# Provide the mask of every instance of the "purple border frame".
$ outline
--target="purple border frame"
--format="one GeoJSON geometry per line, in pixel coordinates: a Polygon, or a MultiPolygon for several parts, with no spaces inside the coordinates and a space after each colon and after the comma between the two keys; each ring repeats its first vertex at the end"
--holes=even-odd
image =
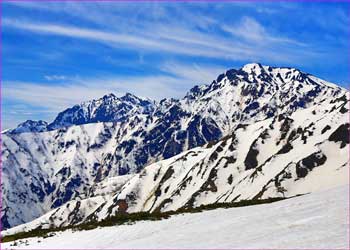
{"type": "Polygon", "coordinates": [[[0,0],[0,250],[2,249],[1,245],[2,241],[2,235],[1,237],[2,228],[2,224],[1,220],[2,216],[2,170],[2,132],[1,134],[2,128],[2,78],[2,60],[3,62],[2,53],[2,0],[0,0]]]}
{"type": "MultiPolygon", "coordinates": [[[[213,2],[211,3],[220,2],[323,2],[336,3],[338,2],[349,3],[348,14],[350,16],[350,0],[0,0],[0,188],[2,181],[2,159],[1,155],[2,149],[2,95],[2,73],[3,68],[2,61],[2,16],[3,10],[1,5],[5,2],[48,2],[184,2],[213,2]]],[[[348,248],[274,248],[156,248],[159,250],[232,250],[350,250],[350,233],[348,235],[348,248]]],[[[25,248],[31,250],[80,250],[129,250],[133,249],[142,250],[152,250],[155,248],[65,248],[61,249],[53,248],[45,248],[41,249],[33,248],[25,248]]],[[[350,183],[350,143],[348,149],[349,164],[348,165],[348,178],[350,183]]],[[[0,218],[1,220],[2,204],[2,190],[0,190],[0,218]]],[[[350,185],[348,185],[349,189],[348,198],[348,212],[350,209],[350,185]]],[[[350,232],[350,217],[349,215],[348,230],[350,232]]],[[[348,71],[348,78],[350,82],[350,68],[348,71]]],[[[0,250],[1,250],[2,238],[0,235],[0,250]]],[[[2,230],[2,224],[0,219],[0,233],[2,230]]],[[[350,96],[350,83],[349,81],[348,92],[350,96]]],[[[348,62],[350,65],[350,53],[348,56],[348,62]]],[[[350,111],[348,114],[349,122],[350,124],[350,111]]],[[[350,47],[350,36],[349,38],[349,49],[350,47]]],[[[22,249],[20,248],[10,248],[13,249],[22,249]]],[[[350,30],[350,22],[349,24],[349,32],[350,30]]],[[[350,109],[350,101],[349,103],[349,111],[350,109]]]]}
{"type": "Polygon", "coordinates": [[[336,3],[343,2],[350,3],[350,0],[0,0],[0,2],[213,2],[211,3],[218,2],[327,2],[336,3]]]}

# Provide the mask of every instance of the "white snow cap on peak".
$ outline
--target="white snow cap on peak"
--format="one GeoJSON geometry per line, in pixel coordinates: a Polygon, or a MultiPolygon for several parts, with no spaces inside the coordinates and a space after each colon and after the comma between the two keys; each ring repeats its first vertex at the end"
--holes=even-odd
{"type": "Polygon", "coordinates": [[[242,68],[242,70],[248,73],[251,73],[252,71],[256,72],[258,71],[262,71],[260,70],[264,67],[259,63],[249,63],[245,65],[242,68]]]}

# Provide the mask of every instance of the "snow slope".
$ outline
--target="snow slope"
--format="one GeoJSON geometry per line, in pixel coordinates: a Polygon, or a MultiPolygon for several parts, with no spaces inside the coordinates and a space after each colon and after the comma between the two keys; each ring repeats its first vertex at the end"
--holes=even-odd
{"type": "MultiPolygon", "coordinates": [[[[193,248],[230,249],[237,248],[242,249],[246,248],[265,249],[349,249],[349,185],[335,188],[269,204],[237,208],[219,209],[193,214],[186,214],[174,216],[166,220],[138,222],[134,224],[94,229],[90,231],[81,231],[75,232],[69,231],[57,233],[55,236],[47,238],[31,238],[18,244],[16,248],[27,249],[39,249],[53,248],[57,249],[72,248],[86,249],[107,248],[179,248],[186,249],[193,248]]],[[[2,249],[13,249],[13,242],[2,244],[2,249]]]]}

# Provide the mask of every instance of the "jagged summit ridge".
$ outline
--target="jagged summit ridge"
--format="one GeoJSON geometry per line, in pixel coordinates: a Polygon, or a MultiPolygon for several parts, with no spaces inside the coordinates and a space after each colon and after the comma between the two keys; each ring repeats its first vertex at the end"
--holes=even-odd
{"type": "Polygon", "coordinates": [[[28,120],[22,123],[21,123],[14,129],[6,131],[8,133],[17,133],[34,132],[43,132],[47,130],[48,123],[44,121],[40,120],[36,121],[30,120],[28,120]]]}
{"type": "Polygon", "coordinates": [[[117,97],[113,94],[106,95],[99,99],[86,102],[79,105],[76,105],[58,114],[58,115],[54,121],[48,125],[47,130],[53,130],[58,128],[91,123],[102,122],[121,122],[134,114],[150,114],[154,109],[152,101],[142,99],[132,94],[128,93],[121,97],[117,97]]]}
{"type": "MultiPolygon", "coordinates": [[[[284,97],[291,95],[299,95],[299,103],[295,103],[296,106],[305,104],[305,99],[311,96],[315,96],[323,90],[331,92],[334,95],[343,89],[336,85],[322,80],[311,75],[294,68],[286,67],[277,67],[265,66],[259,63],[249,63],[238,69],[231,69],[220,75],[209,85],[194,86],[181,100],[171,99],[158,102],[147,99],[140,98],[130,93],[126,93],[124,96],[118,97],[112,93],[108,94],[97,100],[87,101],[69,108],[58,114],[54,121],[48,124],[44,127],[42,121],[39,122],[40,129],[36,129],[32,124],[20,124],[18,128],[7,131],[7,133],[36,132],[50,131],[59,128],[98,122],[119,122],[123,120],[134,112],[137,114],[150,114],[156,110],[164,110],[163,105],[173,105],[179,102],[186,102],[189,106],[195,101],[201,98],[208,98],[211,93],[222,92],[235,92],[231,88],[240,88],[240,93],[238,90],[233,94],[246,96],[251,95],[254,99],[262,96],[266,97],[268,101],[276,102],[276,106],[284,103],[284,97]],[[280,92],[279,96],[274,96],[278,92],[280,92]],[[281,94],[283,98],[278,98],[281,94]]],[[[272,110],[277,107],[264,107],[266,113],[266,109],[272,110]]],[[[253,107],[258,105],[254,102],[253,107]]],[[[220,94],[225,97],[225,93],[220,94]]]]}

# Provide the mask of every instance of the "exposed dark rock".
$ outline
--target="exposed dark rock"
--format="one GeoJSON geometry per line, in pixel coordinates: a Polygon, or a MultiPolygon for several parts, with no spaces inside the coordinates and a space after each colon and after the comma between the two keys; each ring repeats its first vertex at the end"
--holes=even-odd
{"type": "Polygon", "coordinates": [[[328,125],[327,125],[322,129],[321,134],[323,134],[330,129],[332,128],[328,125]]]}
{"type": "Polygon", "coordinates": [[[294,148],[293,147],[288,141],[277,153],[278,154],[283,154],[287,153],[294,148]]]}
{"type": "Polygon", "coordinates": [[[342,148],[346,146],[346,144],[349,144],[350,140],[350,124],[348,123],[346,123],[341,125],[328,137],[329,141],[340,142],[341,142],[340,148],[342,148]]]}
{"type": "Polygon", "coordinates": [[[303,178],[311,171],[316,167],[323,165],[326,162],[327,158],[321,151],[314,153],[303,159],[296,164],[296,173],[299,178],[303,178]]]}
{"type": "Polygon", "coordinates": [[[258,165],[257,156],[259,153],[259,152],[256,148],[256,146],[257,140],[255,140],[250,147],[250,148],[245,159],[244,163],[246,167],[245,169],[247,170],[255,168],[258,165]]]}
{"type": "Polygon", "coordinates": [[[229,185],[230,184],[231,185],[233,181],[233,177],[232,174],[228,177],[227,181],[229,185]]]}

